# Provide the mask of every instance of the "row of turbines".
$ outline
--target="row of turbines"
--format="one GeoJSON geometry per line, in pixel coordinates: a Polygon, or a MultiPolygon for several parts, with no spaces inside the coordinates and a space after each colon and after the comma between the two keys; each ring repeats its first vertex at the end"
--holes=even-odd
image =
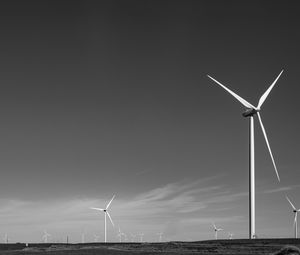
{"type": "MultiPolygon", "coordinates": [[[[116,236],[121,244],[121,242],[144,242],[144,233],[132,234],[134,233],[127,234],[121,231],[120,226],[118,232],[116,236]]],[[[44,230],[44,232],[42,236],[42,240],[44,243],[48,243],[51,238],[51,234],[48,233],[47,230],[44,230]]],[[[163,241],[163,232],[158,232],[160,233],[156,233],[158,243],[163,241]]],[[[81,234],[81,243],[85,243],[86,241],[86,234],[87,233],[83,232],[81,234]]],[[[94,234],[93,237],[94,237],[93,241],[95,242],[99,242],[101,236],[96,234],[94,234]]],[[[8,243],[9,240],[6,233],[3,239],[5,243],[8,243]]],[[[69,239],[67,235],[66,241],[69,243],[69,239]]]]}
{"type": "MultiPolygon", "coordinates": [[[[279,78],[283,72],[283,69],[273,82],[260,98],[257,106],[256,107],[241,97],[225,86],[220,82],[211,76],[207,74],[208,78],[209,78],[219,85],[229,93],[243,105],[246,109],[242,116],[249,118],[249,239],[252,239],[256,237],[255,226],[255,161],[254,138],[254,116],[257,116],[264,136],[265,140],[274,168],[278,180],[280,183],[280,178],[278,172],[265,129],[260,114],[261,108],[266,99],[273,88],[277,82],[279,78]]],[[[295,207],[288,197],[286,197],[292,208],[295,215],[294,218],[294,230],[295,238],[297,238],[297,214],[300,210],[295,207]]],[[[217,238],[217,232],[223,229],[218,229],[213,223],[215,231],[215,238],[217,238]]]]}

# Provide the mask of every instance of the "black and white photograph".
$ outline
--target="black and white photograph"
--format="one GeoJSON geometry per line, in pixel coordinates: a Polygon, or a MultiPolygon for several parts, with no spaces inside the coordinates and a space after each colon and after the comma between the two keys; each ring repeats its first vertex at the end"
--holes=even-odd
{"type": "Polygon", "coordinates": [[[59,255],[126,254],[228,254],[237,255],[260,254],[300,254],[300,232],[297,221],[300,210],[300,66],[300,5],[299,1],[199,0],[12,0],[0,2],[0,254],[20,255],[43,254],[59,255]]]}

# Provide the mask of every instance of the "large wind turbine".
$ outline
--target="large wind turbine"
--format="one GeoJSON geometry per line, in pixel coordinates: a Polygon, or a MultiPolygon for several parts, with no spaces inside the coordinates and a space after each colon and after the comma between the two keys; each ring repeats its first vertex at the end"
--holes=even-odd
{"type": "Polygon", "coordinates": [[[212,223],[215,233],[215,239],[217,240],[218,239],[217,234],[218,232],[224,230],[221,228],[217,228],[215,224],[216,223],[212,223]]]}
{"type": "Polygon", "coordinates": [[[290,204],[293,209],[293,213],[295,214],[294,219],[294,228],[295,238],[297,238],[297,215],[300,210],[300,209],[296,209],[296,208],[287,196],[286,197],[286,198],[290,204]]]}
{"type": "Polygon", "coordinates": [[[104,219],[104,240],[106,244],[107,238],[107,227],[106,220],[106,216],[107,214],[109,218],[113,226],[114,226],[114,224],[110,215],[108,211],[108,209],[115,196],[114,194],[112,198],[109,202],[105,208],[106,209],[92,207],[89,209],[100,210],[98,211],[103,211],[105,216],[104,219]]]}
{"type": "Polygon", "coordinates": [[[251,239],[256,237],[255,230],[255,172],[254,155],[255,157],[254,150],[254,115],[257,114],[260,125],[270,154],[272,161],[278,180],[280,181],[279,175],[277,169],[272,153],[266,133],[265,129],[262,122],[260,114],[261,107],[272,89],[281,75],[283,71],[283,69],[275,80],[260,98],[257,107],[254,106],[244,99],[226,87],[218,81],[212,77],[208,75],[207,76],[223,88],[234,97],[247,108],[243,115],[245,117],[249,117],[249,238],[251,239]]]}

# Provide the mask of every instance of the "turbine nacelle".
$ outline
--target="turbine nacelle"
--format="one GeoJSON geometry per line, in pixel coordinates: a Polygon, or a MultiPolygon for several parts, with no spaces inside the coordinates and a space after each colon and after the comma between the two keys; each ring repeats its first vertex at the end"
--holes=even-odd
{"type": "Polygon", "coordinates": [[[249,117],[254,115],[261,109],[255,109],[251,108],[253,109],[247,109],[242,115],[245,117],[249,117]]]}

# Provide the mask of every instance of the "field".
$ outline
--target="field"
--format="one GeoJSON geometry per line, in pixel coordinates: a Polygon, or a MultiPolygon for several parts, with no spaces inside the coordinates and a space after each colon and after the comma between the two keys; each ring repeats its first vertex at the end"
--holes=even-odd
{"type": "Polygon", "coordinates": [[[254,240],[242,239],[235,239],[231,240],[217,240],[193,242],[176,242],[154,243],[107,243],[109,244],[99,243],[73,244],[29,244],[26,248],[26,245],[22,243],[14,244],[0,244],[0,254],[7,255],[40,255],[44,254],[53,255],[104,255],[149,254],[147,255],[156,254],[177,254],[181,254],[222,255],[230,254],[235,255],[264,254],[272,254],[278,251],[283,247],[287,245],[292,245],[300,247],[300,239],[258,239],[254,240]]]}

